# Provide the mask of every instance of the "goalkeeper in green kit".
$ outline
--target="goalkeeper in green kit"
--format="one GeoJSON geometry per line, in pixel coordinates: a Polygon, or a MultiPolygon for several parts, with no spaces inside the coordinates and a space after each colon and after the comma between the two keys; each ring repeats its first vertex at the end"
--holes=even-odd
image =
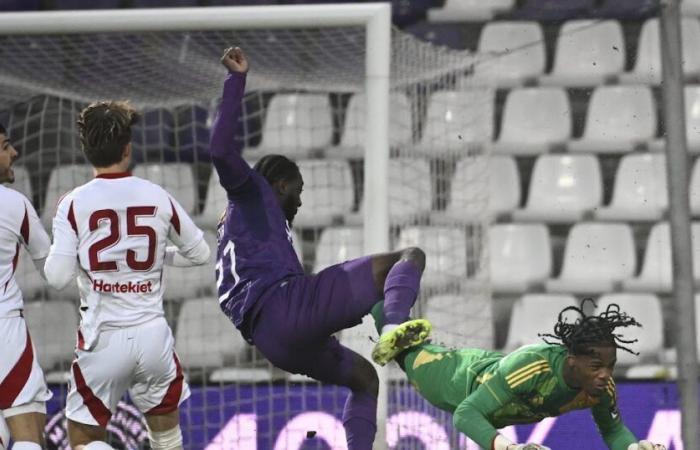
{"type": "MultiPolygon", "coordinates": [[[[618,305],[612,304],[600,315],[586,315],[583,310],[586,298],[579,307],[568,307],[561,312],[552,334],[544,334],[545,343],[524,346],[509,354],[477,349],[450,349],[429,343],[424,343],[404,351],[395,358],[416,390],[432,405],[452,413],[455,428],[487,450],[548,450],[548,448],[534,443],[522,444],[513,443],[496,430],[509,425],[539,422],[546,417],[557,416],[573,410],[590,408],[603,440],[611,450],[666,450],[663,445],[638,440],[622,422],[616,401],[616,388],[612,377],[617,349],[633,352],[624,345],[634,342],[621,339],[615,332],[616,328],[640,325],[635,319],[620,311],[618,305]],[[564,319],[565,314],[572,310],[580,316],[572,324],[564,319]]],[[[380,301],[371,312],[380,331],[382,329],[382,310],[380,301]]]]}

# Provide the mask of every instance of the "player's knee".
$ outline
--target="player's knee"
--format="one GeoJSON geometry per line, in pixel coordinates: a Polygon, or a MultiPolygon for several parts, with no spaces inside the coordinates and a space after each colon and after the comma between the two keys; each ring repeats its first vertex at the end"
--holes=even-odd
{"type": "Polygon", "coordinates": [[[413,262],[419,268],[421,272],[424,270],[426,262],[426,256],[424,251],[418,247],[410,247],[402,250],[401,259],[405,259],[413,262]]]}
{"type": "Polygon", "coordinates": [[[368,361],[362,358],[362,362],[357,364],[353,372],[349,385],[350,390],[364,392],[370,394],[376,397],[378,394],[379,384],[379,380],[375,367],[368,361]]]}
{"type": "Polygon", "coordinates": [[[166,431],[153,431],[149,429],[148,435],[152,450],[177,450],[182,449],[183,442],[181,430],[179,425],[166,431]]]}

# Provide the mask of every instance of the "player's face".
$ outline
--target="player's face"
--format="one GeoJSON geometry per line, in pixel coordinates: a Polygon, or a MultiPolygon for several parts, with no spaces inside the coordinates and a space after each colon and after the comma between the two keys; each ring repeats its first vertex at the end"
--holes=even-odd
{"type": "Polygon", "coordinates": [[[18,153],[6,135],[0,133],[0,183],[11,183],[15,181],[14,173],[11,167],[14,162],[18,157],[18,153]]]}
{"type": "Polygon", "coordinates": [[[303,180],[300,174],[298,176],[290,180],[286,180],[282,182],[279,191],[279,199],[287,221],[291,224],[299,208],[302,204],[301,199],[301,194],[303,190],[303,180]]]}
{"type": "Polygon", "coordinates": [[[581,355],[573,357],[574,368],[577,374],[581,389],[591,396],[598,397],[602,395],[606,390],[609,381],[612,377],[616,360],[616,348],[613,346],[596,346],[591,348],[594,354],[590,355],[581,355]]]}

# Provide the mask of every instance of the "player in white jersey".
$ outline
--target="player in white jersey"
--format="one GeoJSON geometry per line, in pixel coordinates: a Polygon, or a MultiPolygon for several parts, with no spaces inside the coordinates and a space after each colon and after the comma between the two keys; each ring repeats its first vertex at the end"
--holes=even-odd
{"type": "Polygon", "coordinates": [[[186,266],[206,263],[210,252],[202,234],[185,211],[163,188],[146,180],[131,176],[127,171],[131,160],[131,127],[139,117],[127,102],[98,102],[90,105],[81,112],[78,124],[82,149],[95,170],[95,179],[72,190],[59,201],[53,224],[54,240],[44,269],[50,284],[60,289],[76,276],[81,297],[80,312],[81,316],[75,360],[72,365],[70,390],[66,408],[70,444],[74,450],[103,448],[106,426],[120,399],[127,390],[136,406],[146,415],[152,449],[181,449],[182,445],[178,407],[189,395],[189,388],[183,377],[181,367],[174,350],[174,339],[164,317],[162,274],[164,264],[186,266]],[[166,246],[166,241],[172,242],[175,246],[166,246]]]}
{"type": "MultiPolygon", "coordinates": [[[[22,194],[1,184],[14,182],[14,174],[11,167],[18,155],[8,137],[4,126],[0,125],[0,334],[0,415],[5,417],[16,450],[38,450],[44,446],[43,432],[46,412],[45,402],[53,396],[46,385],[22,312],[23,308],[23,298],[14,276],[21,246],[25,246],[36,266],[43,275],[43,265],[49,249],[50,241],[30,201],[22,194]]],[[[9,445],[4,437],[0,443],[0,448],[9,445]]]]}

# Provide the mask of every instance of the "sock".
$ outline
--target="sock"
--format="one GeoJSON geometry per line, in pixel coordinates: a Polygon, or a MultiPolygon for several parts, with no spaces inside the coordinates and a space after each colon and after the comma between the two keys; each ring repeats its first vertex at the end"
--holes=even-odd
{"type": "Polygon", "coordinates": [[[376,303],[373,307],[370,312],[373,318],[377,332],[380,333],[384,325],[385,320],[384,319],[384,314],[383,310],[384,306],[384,301],[382,300],[376,303]]]}
{"type": "Polygon", "coordinates": [[[39,444],[31,442],[25,441],[18,441],[20,442],[15,442],[13,447],[11,448],[14,450],[42,450],[42,448],[39,444]]]}
{"type": "Polygon", "coordinates": [[[343,413],[343,425],[345,429],[348,446],[348,450],[372,450],[374,440],[376,432],[376,421],[377,399],[368,393],[360,392],[351,392],[346,401],[343,413]]]}
{"type": "Polygon", "coordinates": [[[384,287],[385,300],[383,309],[385,321],[384,326],[391,324],[397,325],[405,321],[409,318],[410,310],[414,303],[417,297],[420,284],[421,273],[414,263],[406,260],[401,260],[392,267],[387,276],[384,287]]]}

